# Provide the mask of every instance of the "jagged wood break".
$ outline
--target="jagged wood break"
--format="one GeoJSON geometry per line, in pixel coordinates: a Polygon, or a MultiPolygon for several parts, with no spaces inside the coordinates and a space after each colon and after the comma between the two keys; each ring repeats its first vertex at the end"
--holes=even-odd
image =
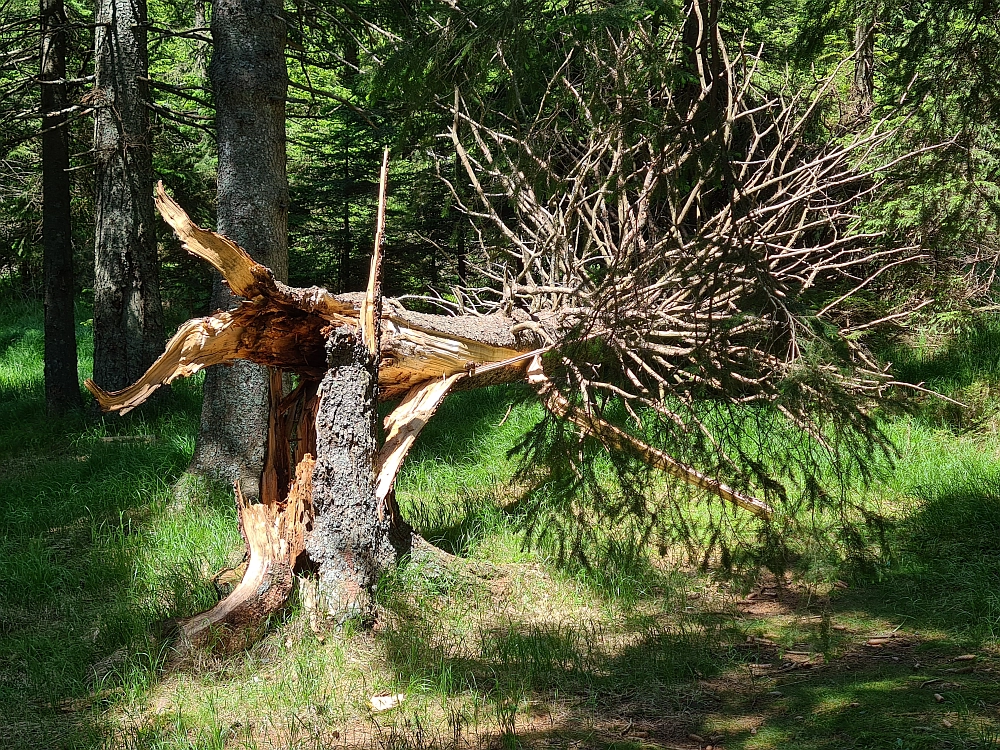
{"type": "MultiPolygon", "coordinates": [[[[270,429],[260,503],[239,502],[241,529],[248,546],[249,563],[242,583],[211,611],[187,621],[182,630],[192,642],[207,642],[223,633],[260,620],[283,605],[292,587],[292,571],[300,554],[310,547],[310,537],[329,525],[320,516],[325,512],[344,514],[344,508],[323,508],[331,475],[346,468],[338,457],[323,454],[338,450],[336,440],[316,432],[330,429],[330,407],[324,404],[343,397],[344,383],[335,383],[335,372],[368,372],[377,379],[377,399],[402,401],[385,419],[386,439],[380,450],[374,442],[374,403],[360,406],[359,415],[368,409],[371,425],[359,428],[367,437],[371,478],[359,494],[374,526],[364,533],[336,528],[332,532],[341,564],[327,575],[327,597],[343,610],[357,606],[379,561],[383,561],[398,517],[391,489],[410,446],[452,387],[470,388],[528,378],[548,410],[615,449],[632,451],[651,464],[696,487],[765,517],[771,510],[765,503],[737,492],[568,402],[545,376],[542,354],[554,348],[562,320],[544,320],[545,331],[504,314],[453,317],[415,313],[380,295],[380,230],[367,293],[335,296],[321,288],[293,288],[283,284],[231,240],[196,226],[159,184],[154,198],[158,209],[190,253],[210,263],[244,301],[237,309],[187,321],[169,341],[163,354],[136,384],[117,392],[105,392],[89,379],[85,384],[104,410],[124,413],[145,401],[159,387],[211,365],[242,358],[273,368],[270,429]],[[281,395],[282,372],[295,372],[300,382],[290,394],[281,395]]],[[[383,167],[379,205],[379,229],[384,226],[386,171],[383,167]]],[[[330,556],[327,549],[320,555],[326,568],[330,556]]]]}

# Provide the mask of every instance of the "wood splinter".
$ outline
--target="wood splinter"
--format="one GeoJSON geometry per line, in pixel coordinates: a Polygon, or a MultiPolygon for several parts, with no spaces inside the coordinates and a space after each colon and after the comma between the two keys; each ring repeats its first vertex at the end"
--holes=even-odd
{"type": "Polygon", "coordinates": [[[243,578],[231,593],[210,610],[188,619],[180,627],[185,644],[198,647],[213,646],[222,651],[235,651],[254,641],[256,629],[285,604],[294,587],[294,566],[304,547],[306,512],[311,494],[312,474],[315,462],[311,455],[306,455],[296,467],[296,476],[284,503],[248,503],[236,485],[240,528],[249,552],[249,558],[243,578]]]}

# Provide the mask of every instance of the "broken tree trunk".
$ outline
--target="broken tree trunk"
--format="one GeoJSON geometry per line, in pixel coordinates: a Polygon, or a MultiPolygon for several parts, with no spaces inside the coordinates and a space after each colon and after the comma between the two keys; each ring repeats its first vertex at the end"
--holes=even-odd
{"type": "Polygon", "coordinates": [[[340,619],[352,616],[367,619],[373,612],[372,592],[380,573],[395,563],[399,555],[408,550],[409,534],[402,530],[392,538],[395,516],[375,494],[377,445],[376,428],[376,374],[371,355],[355,328],[344,326],[333,330],[328,338],[329,368],[319,387],[319,403],[316,420],[317,461],[313,476],[313,522],[306,546],[311,561],[318,566],[318,590],[320,610],[325,614],[340,619]]]}
{"type": "MultiPolygon", "coordinates": [[[[450,390],[528,379],[536,388],[547,409],[614,448],[629,450],[681,480],[765,517],[771,510],[766,504],[739,493],[571,404],[545,376],[542,357],[571,325],[570,317],[528,318],[527,314],[453,317],[415,313],[378,294],[380,249],[377,243],[368,293],[335,296],[320,288],[299,289],[286,286],[229,239],[197,227],[159,186],[156,205],[190,252],[215,266],[234,293],[247,299],[237,309],[186,322],[168,343],[165,352],[137,383],[109,394],[88,380],[86,385],[104,410],[123,413],[143,402],[158,386],[193,374],[208,365],[244,358],[273,368],[268,444],[259,505],[240,502],[240,521],[250,556],[243,582],[213,610],[188,621],[182,629],[189,641],[239,643],[240,638],[219,636],[263,619],[284,604],[293,583],[292,572],[304,552],[317,569],[319,601],[326,617],[371,616],[373,589],[380,573],[408,547],[410,535],[394,504],[393,483],[417,435],[450,390]],[[403,399],[385,419],[386,441],[379,450],[375,420],[378,402],[403,399]],[[280,393],[283,371],[295,373],[300,384],[287,396],[280,393]]],[[[379,209],[384,210],[385,169],[379,209]]]]}

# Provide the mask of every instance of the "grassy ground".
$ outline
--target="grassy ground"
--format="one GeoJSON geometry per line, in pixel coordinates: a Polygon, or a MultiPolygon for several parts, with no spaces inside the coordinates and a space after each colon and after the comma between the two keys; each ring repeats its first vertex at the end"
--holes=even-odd
{"type": "MultiPolygon", "coordinates": [[[[162,634],[164,620],[192,614],[215,603],[214,574],[241,557],[232,499],[207,489],[178,500],[172,490],[193,448],[199,397],[196,384],[181,385],[157,407],[126,418],[46,419],[42,404],[40,310],[31,304],[10,304],[0,309],[0,571],[0,746],[12,748],[376,748],[485,747],[670,748],[986,748],[1000,745],[1000,444],[995,391],[1000,385],[1000,323],[962,330],[896,354],[905,375],[946,391],[972,405],[967,411],[927,399],[917,415],[887,423],[903,454],[894,472],[855,500],[890,519],[881,536],[826,518],[801,526],[787,572],[777,574],[745,565],[728,571],[684,546],[635,547],[625,533],[605,532],[589,567],[560,557],[554,545],[527,546],[507,451],[541,415],[530,403],[509,407],[509,393],[494,391],[454,395],[424,433],[400,483],[403,511],[420,531],[456,557],[432,554],[391,574],[379,589],[382,614],[374,630],[314,634],[297,602],[248,652],[222,659],[206,654],[179,662],[162,634]],[[375,695],[405,695],[398,708],[375,713],[368,702],[375,695]]],[[[733,530],[753,549],[752,529],[733,530]]],[[[692,504],[687,515],[704,519],[704,509],[692,504]]],[[[89,329],[80,326],[86,363],[89,329]]]]}

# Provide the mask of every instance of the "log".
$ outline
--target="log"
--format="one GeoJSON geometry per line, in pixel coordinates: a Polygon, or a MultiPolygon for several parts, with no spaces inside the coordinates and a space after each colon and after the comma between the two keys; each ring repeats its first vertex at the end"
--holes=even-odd
{"type": "Polygon", "coordinates": [[[452,317],[415,313],[380,295],[381,238],[384,225],[386,167],[383,163],[378,230],[367,292],[335,296],[320,288],[296,289],[277,282],[272,273],[224,236],[199,228],[159,185],[155,202],[188,251],[213,265],[243,301],[237,309],[187,321],[169,341],[164,352],[136,384],[109,394],[88,380],[85,384],[105,411],[125,412],[142,403],[160,386],[209,366],[243,358],[273,368],[268,441],[260,503],[248,504],[237,486],[239,521],[249,557],[240,584],[215,607],[182,623],[183,640],[190,645],[213,645],[228,652],[252,642],[269,616],[284,606],[294,586],[293,568],[304,551],[320,570],[316,589],[325,613],[340,618],[353,612],[367,620],[372,612],[374,586],[380,572],[399,558],[411,536],[394,509],[393,485],[407,453],[450,390],[527,379],[549,411],[615,449],[630,451],[679,480],[766,518],[772,511],[766,503],[737,491],[571,403],[546,376],[542,356],[555,347],[573,318],[552,313],[544,319],[502,315],[452,317]],[[386,440],[379,450],[375,428],[376,400],[403,400],[385,419],[386,440]],[[300,385],[282,397],[282,373],[286,370],[300,375],[300,385]]]}
{"type": "Polygon", "coordinates": [[[188,251],[213,265],[243,301],[237,309],[186,322],[170,340],[164,353],[135,385],[108,394],[89,380],[85,384],[105,411],[125,412],[145,401],[156,388],[209,366],[243,358],[274,368],[268,453],[262,484],[261,503],[251,505],[237,492],[241,526],[249,556],[245,577],[232,593],[213,609],[184,623],[183,636],[191,644],[220,642],[226,650],[253,639],[249,629],[283,606],[293,586],[293,567],[303,550],[320,566],[320,593],[344,609],[366,610],[378,571],[400,554],[392,535],[398,519],[386,510],[392,503],[392,486],[409,449],[442,400],[454,388],[469,388],[527,378],[548,410],[615,449],[626,450],[684,482],[766,518],[772,511],[766,503],[737,491],[571,403],[546,377],[542,357],[572,322],[571,315],[550,314],[544,319],[502,315],[453,317],[415,313],[380,295],[381,230],[384,224],[386,171],[383,167],[378,235],[367,292],[335,296],[321,288],[296,289],[277,282],[269,269],[257,263],[231,240],[197,226],[159,185],[155,203],[188,251]],[[375,400],[404,399],[386,418],[387,439],[379,451],[374,437],[375,400]],[[297,372],[302,382],[295,392],[281,398],[281,371],[297,372]]]}

